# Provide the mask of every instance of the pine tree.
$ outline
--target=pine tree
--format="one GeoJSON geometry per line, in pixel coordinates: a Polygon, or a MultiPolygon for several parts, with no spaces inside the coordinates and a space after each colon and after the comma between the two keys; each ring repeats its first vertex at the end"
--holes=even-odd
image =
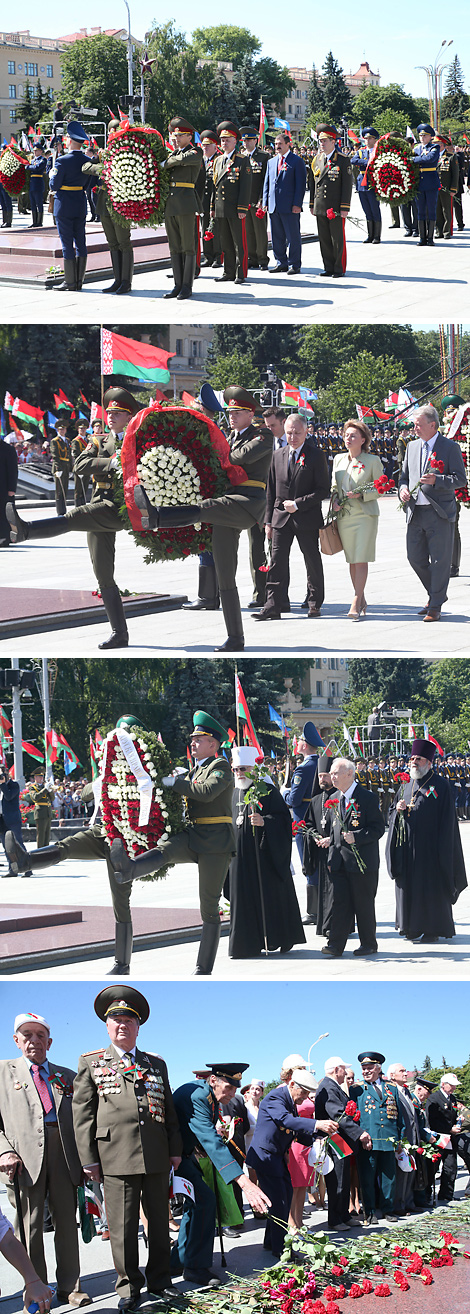
{"type": "Polygon", "coordinates": [[[319,81],[318,73],[315,66],[313,66],[312,77],[309,88],[308,105],[308,117],[318,121],[322,119],[326,112],[325,98],[323,88],[319,81]]]}
{"type": "Polygon", "coordinates": [[[27,132],[30,127],[34,127],[36,121],[35,102],[34,91],[28,79],[24,86],[23,98],[17,103],[15,116],[16,122],[24,123],[27,132]]]}
{"type": "Polygon", "coordinates": [[[470,99],[465,90],[463,73],[458,56],[456,54],[449,67],[446,80],[444,96],[441,105],[441,112],[443,117],[461,117],[469,107],[470,99]]]}
{"type": "Polygon", "coordinates": [[[326,119],[336,125],[343,116],[350,117],[353,111],[353,99],[350,91],[345,82],[341,67],[330,50],[327,56],[322,71],[323,75],[322,82],[326,119]]]}

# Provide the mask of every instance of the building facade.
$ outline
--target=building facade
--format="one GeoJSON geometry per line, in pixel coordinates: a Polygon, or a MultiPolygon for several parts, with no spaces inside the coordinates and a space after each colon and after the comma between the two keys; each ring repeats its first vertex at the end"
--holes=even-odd
{"type": "Polygon", "coordinates": [[[340,713],[348,681],[348,662],[346,658],[321,656],[314,659],[302,681],[301,696],[297,697],[292,691],[292,680],[285,678],[286,694],[280,705],[282,713],[296,729],[298,735],[305,721],[310,720],[314,722],[319,733],[327,744],[331,734],[331,728],[337,720],[340,713]]]}
{"type": "Polygon", "coordinates": [[[39,80],[43,92],[50,90],[54,98],[60,97],[62,83],[61,62],[61,54],[65,44],[59,39],[31,36],[29,30],[0,32],[0,135],[8,141],[12,131],[16,134],[26,126],[24,122],[16,119],[17,108],[25,93],[27,81],[34,90],[39,80]]]}
{"type": "MultiPolygon", "coordinates": [[[[292,78],[292,86],[284,102],[282,117],[289,121],[293,142],[302,143],[307,135],[305,125],[308,118],[309,91],[313,74],[313,70],[302,67],[293,67],[289,69],[292,78]]],[[[368,61],[362,61],[356,73],[344,74],[344,81],[354,97],[366,86],[380,85],[380,74],[372,72],[368,61]]],[[[322,79],[317,70],[318,81],[321,86],[322,79]]]]}

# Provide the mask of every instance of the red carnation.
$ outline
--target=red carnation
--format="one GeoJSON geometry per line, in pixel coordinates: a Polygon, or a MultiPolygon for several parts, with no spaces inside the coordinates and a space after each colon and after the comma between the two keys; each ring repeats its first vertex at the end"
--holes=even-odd
{"type": "Polygon", "coordinates": [[[343,1267],[343,1269],[347,1267],[348,1265],[348,1260],[346,1256],[340,1256],[338,1263],[343,1267]]]}
{"type": "Polygon", "coordinates": [[[370,1294],[373,1290],[373,1284],[370,1280],[365,1278],[362,1283],[362,1287],[364,1294],[370,1294]]]}
{"type": "Polygon", "coordinates": [[[325,810],[328,809],[335,809],[336,805],[335,801],[331,800],[326,800],[325,804],[324,805],[325,810]]]}
{"type": "Polygon", "coordinates": [[[390,1296],[391,1292],[390,1287],[386,1284],[381,1284],[374,1289],[374,1295],[382,1297],[390,1296]]]}
{"type": "Polygon", "coordinates": [[[333,1265],[330,1270],[332,1275],[336,1277],[338,1277],[342,1276],[343,1270],[341,1269],[343,1268],[338,1265],[333,1265]]]}
{"type": "Polygon", "coordinates": [[[353,1283],[349,1290],[349,1296],[352,1298],[357,1298],[361,1297],[364,1293],[361,1287],[358,1283],[353,1283]]]}

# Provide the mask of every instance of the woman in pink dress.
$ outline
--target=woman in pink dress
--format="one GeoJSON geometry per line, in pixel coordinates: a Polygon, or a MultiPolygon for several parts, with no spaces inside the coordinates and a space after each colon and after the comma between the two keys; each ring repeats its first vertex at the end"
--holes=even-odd
{"type": "MultiPolygon", "coordinates": [[[[315,1165],[309,1164],[308,1157],[311,1147],[303,1145],[299,1142],[293,1141],[289,1151],[289,1168],[293,1189],[293,1193],[289,1217],[289,1227],[296,1230],[302,1227],[303,1214],[306,1191],[310,1191],[315,1173],[315,1165]]],[[[312,1097],[308,1096],[297,1108],[298,1115],[305,1118],[315,1118],[314,1091],[312,1097]]]]}

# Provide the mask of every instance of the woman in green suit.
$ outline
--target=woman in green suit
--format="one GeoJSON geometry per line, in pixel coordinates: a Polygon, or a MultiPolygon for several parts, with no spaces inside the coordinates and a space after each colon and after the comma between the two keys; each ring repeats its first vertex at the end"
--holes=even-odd
{"type": "Polygon", "coordinates": [[[368,563],[375,560],[375,549],[379,513],[376,489],[365,489],[366,485],[381,477],[384,472],[380,459],[369,451],[372,434],[367,425],[353,419],[347,421],[343,428],[343,439],[346,451],[334,457],[332,478],[333,509],[338,511],[338,528],[354,588],[354,597],[348,616],[357,622],[365,614],[367,606],[364,593],[368,572],[368,563]],[[345,497],[349,500],[343,506],[341,500],[345,497]]]}

